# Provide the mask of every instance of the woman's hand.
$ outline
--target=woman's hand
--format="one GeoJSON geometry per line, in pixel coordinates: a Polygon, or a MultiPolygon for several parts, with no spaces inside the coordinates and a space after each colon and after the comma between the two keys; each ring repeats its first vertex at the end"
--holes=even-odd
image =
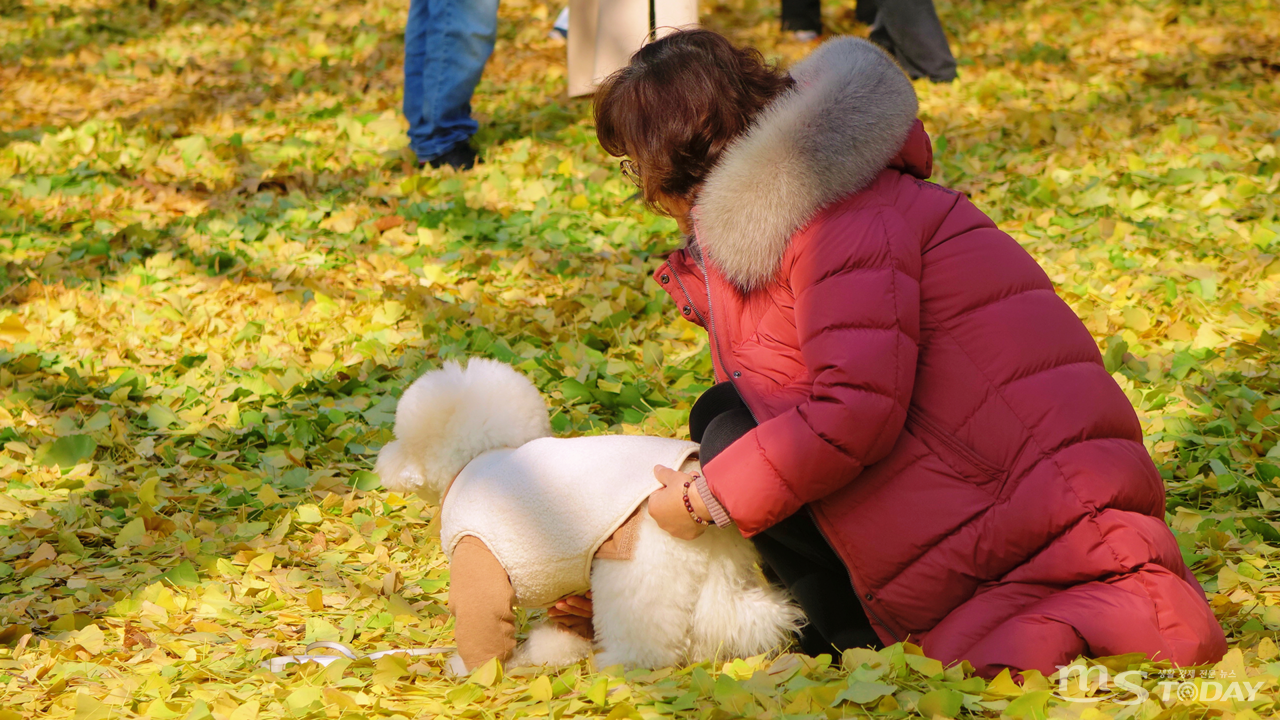
{"type": "Polygon", "coordinates": [[[555,605],[548,609],[548,617],[559,626],[587,639],[594,639],[594,633],[592,621],[593,611],[592,594],[589,590],[584,596],[569,596],[557,601],[555,605]]]}
{"type": "MultiPolygon", "coordinates": [[[[697,524],[684,505],[685,482],[695,480],[694,476],[659,465],[654,468],[655,477],[665,486],[649,495],[648,512],[662,529],[674,537],[685,540],[695,539],[705,531],[706,525],[697,524]]],[[[695,488],[691,486],[688,495],[696,513],[699,517],[709,521],[710,515],[695,488]]]]}

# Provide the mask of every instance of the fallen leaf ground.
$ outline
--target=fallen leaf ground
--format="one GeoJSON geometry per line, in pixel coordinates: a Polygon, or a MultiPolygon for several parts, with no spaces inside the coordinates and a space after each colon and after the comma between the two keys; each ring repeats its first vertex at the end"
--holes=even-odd
{"type": "MultiPolygon", "coordinates": [[[[1280,258],[1280,132],[1280,10],[1269,0],[939,2],[962,66],[958,84],[917,87],[938,154],[936,179],[968,193],[1034,254],[1092,332],[1144,421],[1149,447],[1169,485],[1169,520],[1231,639],[1232,654],[1198,677],[1264,682],[1255,702],[1179,702],[1159,696],[1169,669],[1123,657],[1112,668],[1140,667],[1154,693],[1144,704],[1070,703],[1051,696],[1052,679],[984,682],[924,658],[912,646],[813,660],[794,656],[628,674],[582,666],[547,675],[486,667],[466,682],[443,679],[440,659],[386,659],[270,673],[258,663],[318,639],[343,640],[359,650],[451,644],[446,567],[431,529],[436,508],[379,491],[370,463],[389,435],[397,394],[417,372],[446,358],[483,354],[519,364],[553,401],[557,432],[640,431],[679,436],[691,399],[711,381],[705,341],[667,307],[648,272],[678,241],[673,222],[644,213],[614,165],[595,145],[586,102],[564,100],[563,47],[546,37],[557,7],[526,0],[503,2],[499,45],[476,98],[484,165],[467,174],[414,170],[398,113],[403,2],[331,0],[0,0],[0,488],[0,717],[248,719],[291,716],[634,717],[821,716],[1274,717],[1280,618],[1280,258]]],[[[705,23],[789,62],[812,49],[777,36],[776,3],[738,0],[703,6],[705,23]]],[[[825,3],[833,30],[865,35],[845,3],[825,3]]]]}

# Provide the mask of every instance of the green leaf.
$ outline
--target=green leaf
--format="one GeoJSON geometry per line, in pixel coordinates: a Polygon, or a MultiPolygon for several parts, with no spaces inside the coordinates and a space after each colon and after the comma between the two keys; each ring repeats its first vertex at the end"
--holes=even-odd
{"type": "Polygon", "coordinates": [[[628,720],[642,720],[643,716],[629,703],[623,702],[613,707],[605,718],[605,720],[623,720],[624,718],[628,720]]]}
{"type": "Polygon", "coordinates": [[[136,517],[121,528],[117,534],[115,544],[117,548],[121,548],[137,544],[146,533],[144,520],[140,517],[136,517]]]}
{"type": "Polygon", "coordinates": [[[408,675],[407,658],[399,654],[390,654],[378,658],[375,662],[375,670],[371,679],[374,684],[390,688],[395,687],[399,679],[408,675]]]}
{"type": "Polygon", "coordinates": [[[1206,173],[1201,168],[1180,168],[1169,171],[1163,178],[1164,182],[1171,185],[1181,185],[1204,182],[1207,178],[1206,173]]]}
{"type": "Polygon", "coordinates": [[[1047,720],[1046,705],[1053,692],[1047,690],[1038,690],[1029,692],[1011,701],[1001,714],[1001,719],[1014,720],[1047,720]]]}
{"type": "Polygon", "coordinates": [[[915,670],[925,677],[930,678],[936,677],[942,674],[944,670],[942,663],[936,659],[921,655],[907,654],[905,657],[908,666],[915,670]]]}
{"type": "Polygon", "coordinates": [[[721,709],[731,715],[740,715],[744,713],[748,704],[752,701],[751,693],[746,690],[739,681],[727,674],[722,674],[716,678],[712,695],[714,700],[721,709]]]}
{"type": "Polygon", "coordinates": [[[112,716],[114,708],[101,702],[85,692],[81,691],[76,693],[74,707],[74,720],[107,720],[112,716]]]}
{"type": "Polygon", "coordinates": [[[832,703],[832,707],[844,702],[851,702],[859,704],[865,704],[875,701],[884,696],[892,694],[898,690],[897,686],[884,683],[864,681],[859,681],[850,684],[847,688],[841,691],[832,703]]]}
{"type": "Polygon", "coordinates": [[[320,641],[337,641],[341,640],[341,631],[335,626],[323,618],[313,616],[306,618],[304,642],[309,643],[320,641]]]}
{"type": "Polygon", "coordinates": [[[451,705],[457,708],[481,700],[485,694],[484,690],[480,686],[468,683],[454,688],[445,693],[445,697],[451,705]]]}
{"type": "Polygon", "coordinates": [[[1118,336],[1114,336],[1107,339],[1106,344],[1106,349],[1103,358],[1105,368],[1108,373],[1116,373],[1123,363],[1124,354],[1128,351],[1128,344],[1118,336]]]}
{"type": "Polygon", "coordinates": [[[160,403],[154,403],[147,410],[146,415],[148,422],[153,428],[160,429],[164,429],[180,422],[176,414],[168,407],[160,403]]]}
{"type": "Polygon", "coordinates": [[[255,339],[260,336],[263,328],[263,324],[256,321],[250,321],[244,325],[234,338],[234,342],[240,342],[255,339]]]}
{"type": "Polygon", "coordinates": [[[539,702],[546,702],[552,699],[553,695],[551,680],[546,675],[541,675],[535,679],[529,686],[528,693],[532,700],[539,702]]]}
{"type": "Polygon", "coordinates": [[[953,718],[959,714],[963,701],[963,694],[955,690],[949,689],[936,689],[926,693],[917,702],[917,710],[926,718],[932,718],[938,716],[953,718]]]}
{"type": "Polygon", "coordinates": [[[35,459],[39,464],[48,466],[57,464],[62,470],[67,470],[83,462],[92,458],[97,448],[96,442],[89,435],[69,435],[57,439],[40,447],[36,453],[35,459]]]}
{"type": "Polygon", "coordinates": [[[598,678],[585,694],[585,697],[593,703],[600,706],[605,705],[608,682],[606,678],[598,678]]]}
{"type": "Polygon", "coordinates": [[[189,168],[194,167],[208,148],[208,141],[204,136],[198,135],[193,135],[173,141],[175,146],[179,149],[184,164],[189,168]]]}
{"type": "Polygon", "coordinates": [[[501,679],[502,675],[502,670],[499,662],[496,658],[492,658],[472,672],[467,681],[482,687],[491,687],[501,679]]]}
{"type": "Polygon", "coordinates": [[[360,470],[353,473],[349,481],[350,485],[358,490],[367,491],[375,490],[381,487],[380,478],[375,473],[364,470],[360,470]]]}
{"type": "Polygon", "coordinates": [[[589,389],[582,383],[574,379],[568,379],[560,382],[559,389],[566,399],[573,403],[590,403],[594,402],[594,397],[589,389]]]}
{"type": "Polygon", "coordinates": [[[323,688],[315,686],[304,686],[294,690],[284,699],[287,706],[296,713],[304,711],[317,704],[323,700],[323,688]]]}
{"type": "Polygon", "coordinates": [[[979,694],[983,692],[987,689],[987,682],[981,677],[973,676],[958,681],[946,683],[947,687],[969,694],[979,694]]]}
{"type": "Polygon", "coordinates": [[[1250,517],[1244,517],[1242,520],[1244,526],[1268,542],[1280,542],[1280,530],[1278,530],[1270,523],[1258,518],[1250,517]]]}
{"type": "Polygon", "coordinates": [[[183,560],[179,565],[159,575],[156,580],[162,580],[181,587],[196,587],[202,584],[195,568],[189,560],[183,560]]]}

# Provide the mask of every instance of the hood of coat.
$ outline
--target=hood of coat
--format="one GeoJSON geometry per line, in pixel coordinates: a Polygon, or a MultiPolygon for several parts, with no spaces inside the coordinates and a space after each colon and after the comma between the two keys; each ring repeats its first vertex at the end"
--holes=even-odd
{"type": "Polygon", "coordinates": [[[748,290],[765,285],[773,276],[793,234],[809,222],[824,206],[868,186],[898,155],[916,122],[918,104],[912,83],[890,57],[876,45],[858,38],[837,38],[826,43],[790,71],[797,84],[764,109],[752,128],[726,150],[700,190],[696,214],[698,242],[720,272],[737,287],[748,290]]]}

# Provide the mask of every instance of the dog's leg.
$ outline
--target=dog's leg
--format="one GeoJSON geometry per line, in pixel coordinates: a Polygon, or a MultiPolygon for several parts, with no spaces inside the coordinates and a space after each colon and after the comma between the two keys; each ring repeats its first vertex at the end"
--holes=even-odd
{"type": "Polygon", "coordinates": [[[642,507],[642,519],[633,557],[629,560],[594,560],[592,568],[592,584],[597,654],[595,661],[598,669],[620,664],[629,668],[669,666],[683,662],[689,649],[690,624],[699,584],[706,565],[705,555],[689,543],[675,539],[660,528],[642,507]]]}
{"type": "Polygon", "coordinates": [[[752,656],[782,646],[792,632],[804,622],[802,613],[783,591],[769,585],[756,569],[757,555],[750,543],[732,529],[712,529],[699,538],[708,553],[708,568],[694,608],[690,662],[752,656]]]}
{"type": "Polygon", "coordinates": [[[531,626],[527,639],[517,647],[507,664],[511,667],[532,666],[537,665],[560,666],[570,665],[589,656],[592,649],[591,641],[552,622],[548,621],[531,626]]]}

